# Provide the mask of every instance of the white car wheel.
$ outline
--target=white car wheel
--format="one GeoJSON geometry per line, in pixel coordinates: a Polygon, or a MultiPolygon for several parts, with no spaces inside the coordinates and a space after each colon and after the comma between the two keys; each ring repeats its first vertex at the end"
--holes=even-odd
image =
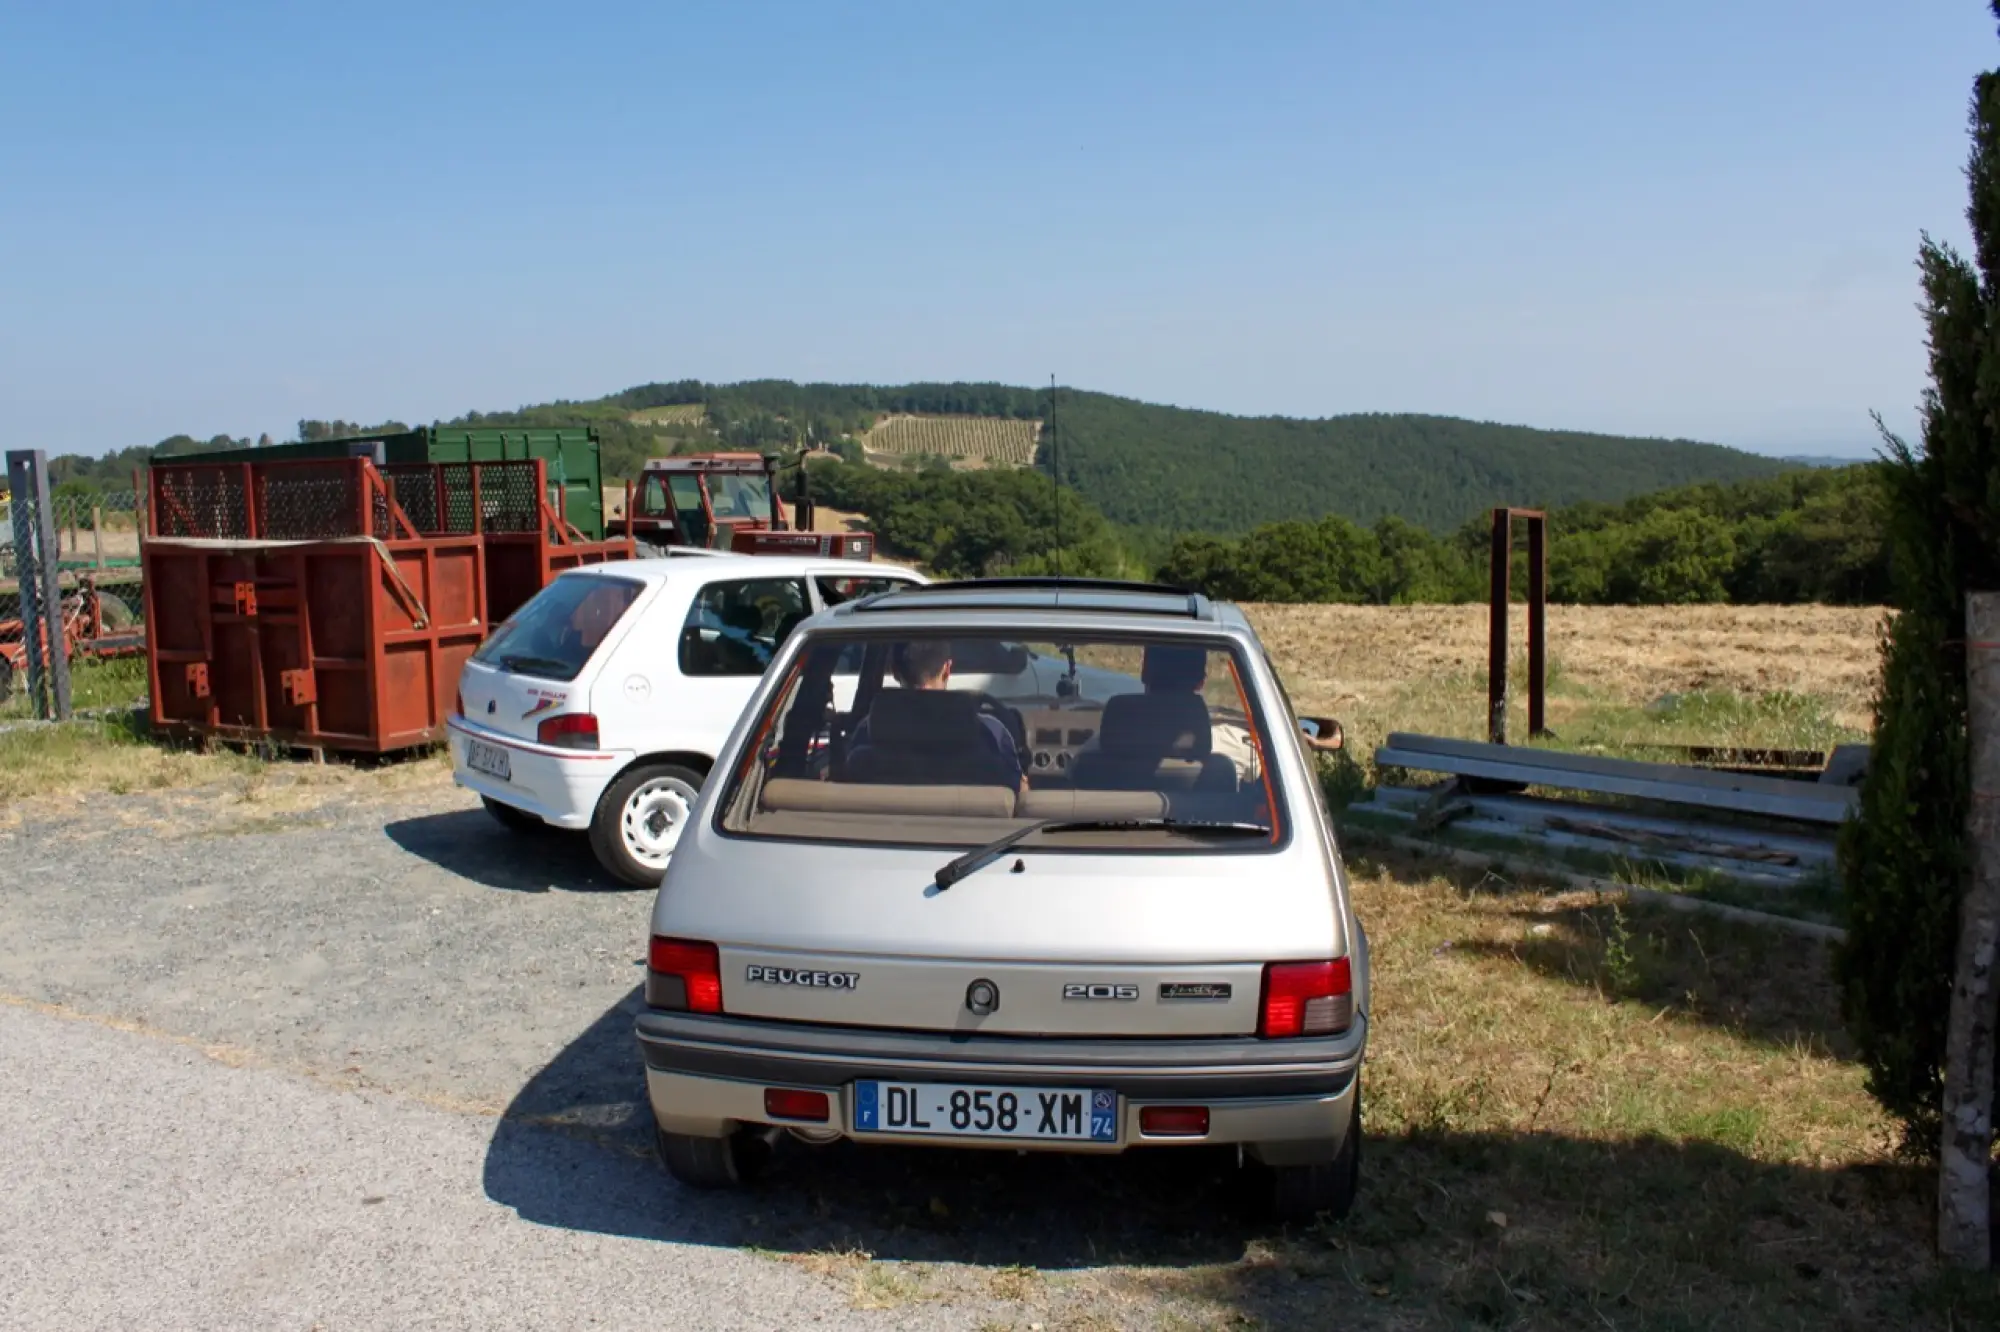
{"type": "Polygon", "coordinates": [[[604,793],[590,827],[593,848],[603,866],[622,882],[641,887],[656,886],[684,829],[699,793],[703,775],[678,765],[660,764],[636,767],[615,781],[604,793]]]}
{"type": "Polygon", "coordinates": [[[657,777],[639,786],[626,801],[620,815],[621,834],[627,853],[650,869],[663,870],[699,793],[685,782],[669,777],[657,777]]]}

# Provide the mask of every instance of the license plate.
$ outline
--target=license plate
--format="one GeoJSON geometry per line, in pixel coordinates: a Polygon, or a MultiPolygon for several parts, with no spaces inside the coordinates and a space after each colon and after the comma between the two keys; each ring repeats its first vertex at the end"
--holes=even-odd
{"type": "Polygon", "coordinates": [[[1053,1089],[864,1081],[855,1083],[854,1129],[859,1133],[885,1133],[974,1138],[1001,1138],[1108,1143],[1117,1142],[1117,1096],[1109,1090],[1053,1089]]]}
{"type": "Polygon", "coordinates": [[[469,768],[503,781],[511,781],[511,764],[509,752],[501,747],[470,739],[466,742],[466,763],[469,768]]]}

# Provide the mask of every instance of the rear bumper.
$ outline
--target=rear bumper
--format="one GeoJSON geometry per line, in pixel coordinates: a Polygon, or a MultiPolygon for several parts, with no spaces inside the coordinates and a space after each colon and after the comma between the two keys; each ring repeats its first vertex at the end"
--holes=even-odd
{"type": "Polygon", "coordinates": [[[478,794],[533,815],[554,826],[567,829],[588,828],[604,789],[634,756],[617,751],[561,751],[548,746],[531,745],[452,715],[447,724],[455,784],[478,794]],[[471,769],[466,761],[467,740],[475,739],[507,750],[511,776],[504,780],[471,769]]]}
{"type": "Polygon", "coordinates": [[[668,1132],[717,1137],[745,1124],[781,1124],[863,1140],[1086,1152],[1113,1152],[1137,1145],[1242,1144],[1273,1165],[1328,1160],[1338,1152],[1350,1122],[1367,1033],[1365,1017],[1339,1038],[1280,1043],[1230,1039],[1173,1042],[973,1038],[821,1028],[647,1011],[636,1020],[652,1111],[668,1132]],[[1120,1136],[1110,1144],[1002,1139],[973,1140],[854,1132],[852,1084],[865,1079],[1109,1090],[1118,1096],[1120,1136]],[[765,1115],[763,1091],[771,1086],[826,1091],[834,1110],[828,1124],[792,1124],[765,1115]],[[1141,1111],[1151,1105],[1201,1105],[1209,1108],[1209,1132],[1202,1136],[1148,1136],[1141,1130],[1141,1111]]]}

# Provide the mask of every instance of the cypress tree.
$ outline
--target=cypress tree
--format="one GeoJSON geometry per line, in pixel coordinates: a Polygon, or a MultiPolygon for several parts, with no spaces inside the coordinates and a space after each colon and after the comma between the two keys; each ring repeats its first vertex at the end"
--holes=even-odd
{"type": "Polygon", "coordinates": [[[1865,1062],[1871,1093],[1906,1126],[1906,1147],[1929,1156],[1938,1150],[1943,1051],[1955,962],[1959,904],[1970,866],[1965,834],[1969,801],[1964,602],[1967,591],[2000,591],[2000,71],[1978,76],[1971,104],[1968,217],[1975,247],[1971,262],[1926,234],[1919,255],[1932,382],[1921,400],[1921,441],[1916,449],[1883,430],[1887,454],[1879,465],[1891,557],[1893,621],[1884,636],[1872,758],[1860,794],[1859,815],[1843,830],[1839,857],[1848,900],[1849,936],[1835,958],[1845,1019],[1865,1062]]]}

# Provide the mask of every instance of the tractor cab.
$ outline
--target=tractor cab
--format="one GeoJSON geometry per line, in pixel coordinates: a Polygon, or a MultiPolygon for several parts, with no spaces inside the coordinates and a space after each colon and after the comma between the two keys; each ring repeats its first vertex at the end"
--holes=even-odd
{"type": "Polygon", "coordinates": [[[748,452],[717,452],[651,459],[644,466],[623,526],[637,540],[658,548],[689,547],[753,554],[797,554],[870,560],[873,554],[873,535],[862,533],[815,533],[810,530],[811,500],[796,505],[802,531],[789,524],[777,488],[779,457],[748,452]]]}

